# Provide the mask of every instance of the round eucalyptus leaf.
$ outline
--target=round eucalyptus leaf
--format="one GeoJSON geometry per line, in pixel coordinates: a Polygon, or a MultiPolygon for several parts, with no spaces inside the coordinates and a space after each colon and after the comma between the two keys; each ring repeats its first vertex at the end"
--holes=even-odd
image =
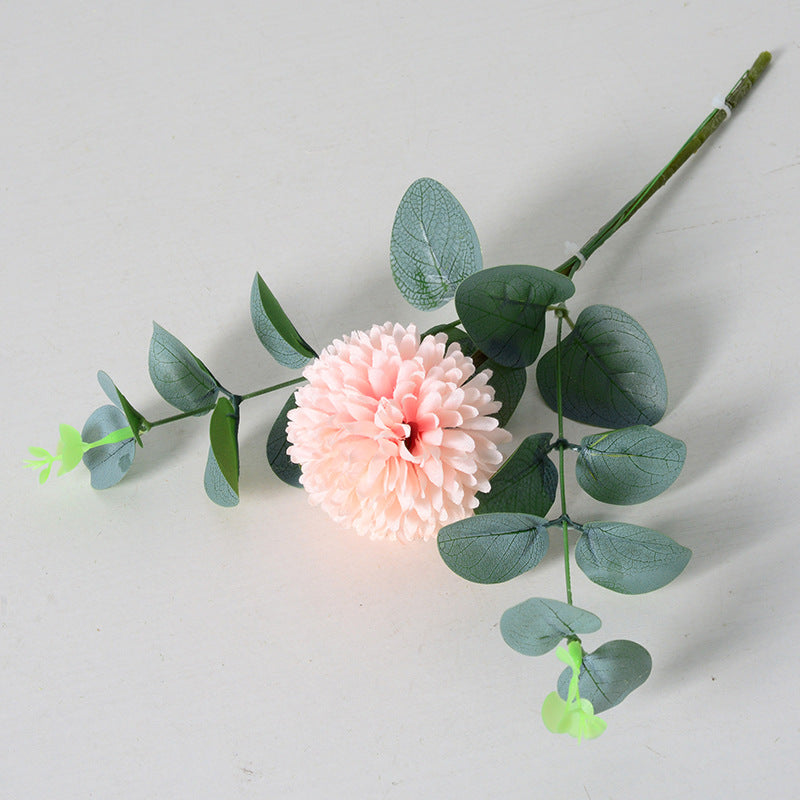
{"type": "MultiPolygon", "coordinates": [[[[589,700],[592,704],[594,713],[601,713],[618,704],[649,677],[652,667],[652,659],[647,650],[637,643],[627,640],[613,640],[602,645],[592,653],[584,654],[578,685],[578,690],[581,698],[589,700]]],[[[568,695],[568,689],[573,670],[569,667],[560,674],[557,686],[559,695],[565,700],[568,695]]]]}
{"type": "Polygon", "coordinates": [[[251,289],[250,306],[252,323],[260,341],[279,364],[290,368],[302,368],[317,355],[300,335],[259,273],[256,273],[251,289]]]}
{"type": "Polygon", "coordinates": [[[438,532],[438,546],[441,555],[448,567],[461,577],[477,583],[497,583],[509,580],[535,567],[546,553],[549,543],[546,520],[530,514],[514,513],[494,513],[475,516],[449,524],[438,532]]]}
{"type": "Polygon", "coordinates": [[[661,588],[680,574],[686,566],[691,556],[691,550],[680,545],[669,537],[650,529],[626,523],[614,522],[591,522],[584,525],[582,534],[575,548],[575,559],[578,566],[594,583],[623,594],[641,594],[661,588]]]}
{"type": "Polygon", "coordinates": [[[152,382],[159,393],[167,402],[184,412],[194,412],[214,404],[219,390],[219,384],[205,365],[175,337],[155,323],[150,345],[149,356],[149,371],[152,382]]]}
{"type": "Polygon", "coordinates": [[[449,190],[432,178],[420,178],[410,186],[401,200],[397,210],[391,234],[390,259],[394,280],[404,297],[412,306],[424,310],[439,308],[451,299],[460,281],[482,268],[482,256],[476,232],[466,212],[449,190]]]}
{"type": "Polygon", "coordinates": [[[656,496],[668,488],[679,475],[686,457],[686,445],[680,440],[669,436],[646,425],[640,425],[583,437],[576,464],[576,475],[579,485],[592,497],[602,502],[625,505],[643,502],[656,496]]]}
{"type": "MultiPolygon", "coordinates": [[[[663,367],[653,344],[639,323],[620,309],[602,305],[592,305],[582,311],[575,322],[575,327],[562,341],[562,399],[564,416],[579,422],[611,428],[620,428],[640,424],[653,425],[663,417],[667,404],[667,387],[663,367]]],[[[556,347],[542,356],[537,366],[536,379],[542,396],[551,409],[557,410],[556,347]]]]}
{"type": "Polygon", "coordinates": [[[600,619],[592,613],[556,600],[540,598],[531,598],[503,612],[500,623],[500,629],[504,640],[511,648],[525,655],[536,656],[544,654],[556,647],[564,638],[578,634],[596,632],[601,626],[600,619]]]}
{"type": "Polygon", "coordinates": [[[558,481],[557,469],[547,454],[552,434],[544,433],[528,436],[492,477],[490,492],[477,494],[480,504],[476,510],[476,514],[483,514],[491,512],[511,512],[530,513],[542,517],[547,514],[554,502],[558,481]]]}
{"type": "Polygon", "coordinates": [[[510,367],[527,367],[536,360],[543,342],[547,306],[567,300],[574,293],[575,287],[571,280],[554,271],[527,265],[506,265],[483,270],[462,281],[456,292],[455,302],[458,315],[466,331],[479,350],[498,363],[510,367]]]}
{"type": "MultiPolygon", "coordinates": [[[[84,464],[90,471],[91,486],[96,489],[107,489],[119,483],[133,464],[136,448],[135,440],[130,438],[120,442],[102,445],[91,449],[84,453],[82,459],[84,464]]],[[[85,442],[95,442],[118,430],[124,428],[129,424],[124,414],[116,405],[104,405],[92,413],[85,423],[81,433],[81,439],[85,442]]]]}

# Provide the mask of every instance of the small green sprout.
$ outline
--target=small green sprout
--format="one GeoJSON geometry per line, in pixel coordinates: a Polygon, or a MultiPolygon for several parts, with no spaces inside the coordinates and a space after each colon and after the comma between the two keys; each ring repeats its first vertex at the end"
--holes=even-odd
{"type": "Polygon", "coordinates": [[[116,443],[133,438],[133,432],[129,426],[112,432],[103,438],[93,442],[84,442],[79,431],[72,426],[62,423],[59,427],[60,439],[54,455],[42,447],[30,447],[29,451],[33,458],[26,459],[25,466],[34,469],[41,469],[39,476],[39,483],[43,485],[48,478],[54,463],[59,460],[61,464],[56,475],[60,476],[72,470],[80,463],[83,456],[88,450],[104,445],[116,443]]]}
{"type": "Polygon", "coordinates": [[[571,640],[567,648],[557,647],[556,656],[572,669],[572,677],[570,681],[567,700],[563,700],[557,692],[552,692],[546,697],[542,707],[542,718],[545,725],[552,733],[567,733],[580,741],[584,738],[591,739],[599,736],[606,730],[607,722],[594,715],[592,703],[587,699],[579,698],[579,677],[584,653],[579,640],[571,640]]]}

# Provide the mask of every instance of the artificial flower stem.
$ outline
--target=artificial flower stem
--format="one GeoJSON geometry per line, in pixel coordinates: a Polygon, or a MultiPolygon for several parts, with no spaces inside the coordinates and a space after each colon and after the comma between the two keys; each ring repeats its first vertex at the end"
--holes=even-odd
{"type": "Polygon", "coordinates": [[[567,601],[569,605],[573,605],[571,586],[569,556],[568,523],[565,482],[564,478],[564,453],[565,445],[563,419],[561,349],[562,326],[566,309],[560,307],[555,310],[557,318],[556,349],[556,387],[558,426],[559,482],[561,505],[565,578],[567,601]]]}
{"type": "Polygon", "coordinates": [[[765,51],[760,54],[750,69],[746,71],[724,99],[727,110],[723,108],[716,108],[711,112],[670,161],[649,183],[591,238],[579,249],[578,253],[554,270],[570,278],[589,257],[633,216],[677,171],[704,143],[722,123],[749,92],[771,60],[771,54],[765,51]]]}
{"type": "MultiPolygon", "coordinates": [[[[215,405],[209,405],[195,410],[175,415],[159,420],[153,421],[148,423],[150,428],[155,427],[184,419],[211,411],[215,408],[215,405]]],[[[237,398],[239,402],[278,390],[301,382],[306,379],[302,377],[291,380],[242,395],[237,398]]]]}

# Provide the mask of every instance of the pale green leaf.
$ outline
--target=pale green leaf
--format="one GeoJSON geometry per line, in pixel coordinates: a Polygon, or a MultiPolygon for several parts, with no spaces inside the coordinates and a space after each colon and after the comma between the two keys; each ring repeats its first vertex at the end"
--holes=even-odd
{"type": "Polygon", "coordinates": [[[579,485],[592,497],[603,502],[624,505],[643,502],[656,496],[669,487],[679,475],[685,461],[686,447],[681,440],[671,437],[648,426],[640,425],[583,437],[576,464],[576,474],[579,485]]]}
{"type": "Polygon", "coordinates": [[[214,404],[219,390],[219,384],[206,366],[169,332],[155,323],[149,351],[149,371],[151,379],[157,391],[170,404],[185,412],[194,412],[214,404]]]}
{"type": "Polygon", "coordinates": [[[668,537],[651,529],[621,522],[591,522],[583,525],[583,532],[575,548],[575,560],[580,569],[595,583],[617,592],[628,594],[640,594],[661,588],[682,572],[691,557],[691,551],[668,537]]]}
{"type": "Polygon", "coordinates": [[[534,515],[515,513],[493,513],[470,517],[443,527],[438,533],[438,545],[441,556],[449,568],[465,579],[480,583],[496,583],[506,581],[531,569],[540,562],[547,550],[549,541],[545,520],[534,515]]]}
{"type": "Polygon", "coordinates": [[[430,178],[421,178],[412,184],[402,198],[396,213],[391,235],[390,260],[395,283],[407,301],[416,308],[427,310],[439,308],[452,298],[459,283],[465,278],[481,269],[482,257],[477,235],[468,216],[456,198],[441,184],[430,178]]]}
{"type": "Polygon", "coordinates": [[[122,410],[130,427],[137,444],[143,448],[143,444],[140,435],[142,429],[143,423],[147,423],[145,417],[133,407],[127,399],[116,386],[108,374],[103,371],[98,371],[97,376],[98,381],[102,389],[106,395],[116,406],[122,410]]]}
{"type": "MultiPolygon", "coordinates": [[[[637,643],[627,640],[614,640],[604,644],[592,653],[584,654],[579,680],[579,693],[582,700],[589,700],[596,715],[618,704],[649,677],[652,666],[652,659],[646,649],[637,643]]],[[[561,674],[558,681],[558,692],[561,698],[567,699],[572,670],[569,666],[561,674]]]]}
{"type": "Polygon", "coordinates": [[[284,366],[297,369],[303,367],[317,355],[298,332],[259,273],[256,273],[251,290],[250,306],[252,323],[259,340],[275,359],[284,366]]]}
{"type": "MultiPolygon", "coordinates": [[[[133,464],[136,448],[135,440],[131,437],[123,441],[99,446],[88,450],[82,456],[84,465],[90,470],[90,479],[92,487],[96,489],[106,489],[120,482],[133,464]]],[[[81,432],[81,439],[86,442],[95,442],[127,426],[127,421],[123,412],[116,405],[106,405],[97,409],[87,420],[81,432]]]]}
{"type": "Polygon", "coordinates": [[[525,655],[536,656],[547,653],[554,648],[565,638],[579,634],[595,632],[601,627],[601,621],[596,615],[579,608],[556,600],[541,598],[531,598],[503,612],[500,623],[500,629],[504,640],[511,648],[525,655]]]}

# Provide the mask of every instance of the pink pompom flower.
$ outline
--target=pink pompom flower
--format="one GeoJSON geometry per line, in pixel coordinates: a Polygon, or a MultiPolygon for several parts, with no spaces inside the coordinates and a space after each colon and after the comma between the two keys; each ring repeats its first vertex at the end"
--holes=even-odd
{"type": "Polygon", "coordinates": [[[308,383],[295,392],[297,408],[288,413],[288,456],[302,467],[301,481],[312,503],[319,506],[339,523],[373,539],[409,541],[430,539],[440,527],[468,516],[478,504],[476,493],[489,491],[489,478],[503,460],[498,445],[512,438],[491,415],[501,408],[485,370],[476,375],[474,363],[455,343],[447,344],[447,334],[428,335],[421,341],[415,325],[404,326],[387,323],[337,339],[303,370],[308,383]]]}

